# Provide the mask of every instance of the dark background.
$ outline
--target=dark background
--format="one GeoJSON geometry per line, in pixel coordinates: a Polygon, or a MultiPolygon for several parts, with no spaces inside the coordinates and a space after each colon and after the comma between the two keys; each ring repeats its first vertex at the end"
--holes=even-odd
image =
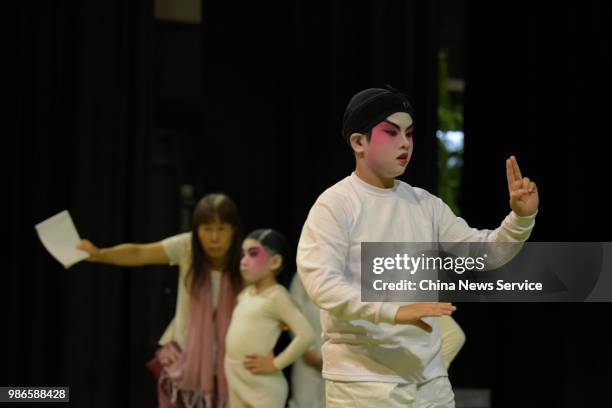
{"type": "MultiPolygon", "coordinates": [[[[465,79],[465,159],[461,197],[462,216],[474,227],[495,228],[508,211],[504,158],[516,154],[524,174],[538,183],[541,200],[533,241],[607,241],[610,224],[608,215],[611,51],[610,7],[608,2],[571,2],[565,5],[432,1],[314,2],[299,1],[235,2],[212,0],[203,2],[201,25],[185,25],[155,20],[152,1],[20,2],[11,18],[14,25],[5,63],[13,68],[7,82],[9,111],[8,150],[8,266],[2,275],[4,361],[0,385],[70,385],[72,406],[154,406],[155,387],[144,365],[155,350],[157,340],[173,314],[177,272],[169,268],[154,267],[126,269],[82,263],[65,270],[43,250],[32,226],[63,209],[69,210],[81,235],[104,247],[121,242],[152,242],[185,230],[193,203],[204,194],[223,190],[237,202],[248,230],[264,226],[278,228],[296,245],[302,224],[316,197],[326,188],[350,173],[355,163],[339,135],[342,113],[350,96],[362,88],[388,83],[407,92],[416,109],[415,156],[402,180],[436,193],[436,163],[437,49],[451,46],[451,75],[465,79]]],[[[491,388],[494,408],[612,406],[612,337],[606,323],[612,311],[611,304],[506,304],[461,304],[455,316],[466,332],[467,342],[450,371],[451,381],[458,387],[491,388]]]]}

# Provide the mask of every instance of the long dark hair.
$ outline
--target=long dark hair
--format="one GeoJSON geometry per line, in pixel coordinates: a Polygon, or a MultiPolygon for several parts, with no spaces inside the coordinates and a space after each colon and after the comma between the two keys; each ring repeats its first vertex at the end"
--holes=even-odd
{"type": "Polygon", "coordinates": [[[192,262],[186,278],[192,296],[197,296],[198,290],[205,281],[210,278],[210,273],[212,266],[209,258],[203,249],[198,233],[199,225],[211,222],[218,217],[221,222],[230,224],[233,228],[233,235],[231,245],[226,256],[225,273],[229,273],[232,289],[237,294],[242,288],[242,278],[240,272],[241,245],[243,237],[242,222],[236,205],[227,195],[219,193],[205,195],[195,207],[192,218],[192,262]]]}

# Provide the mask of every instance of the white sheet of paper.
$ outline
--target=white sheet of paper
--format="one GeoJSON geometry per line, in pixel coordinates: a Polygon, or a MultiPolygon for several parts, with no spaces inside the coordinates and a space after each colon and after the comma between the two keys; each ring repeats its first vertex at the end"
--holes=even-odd
{"type": "Polygon", "coordinates": [[[65,210],[36,225],[35,228],[41,241],[50,254],[60,262],[66,269],[89,256],[87,252],[74,248],[81,240],[68,211],[65,210]]]}

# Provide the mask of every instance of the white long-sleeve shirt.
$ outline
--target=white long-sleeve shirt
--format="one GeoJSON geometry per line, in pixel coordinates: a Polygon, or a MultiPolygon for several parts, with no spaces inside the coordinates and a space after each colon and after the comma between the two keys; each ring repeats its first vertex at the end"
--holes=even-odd
{"type": "Polygon", "coordinates": [[[299,309],[291,299],[287,290],[282,286],[277,284],[266,289],[258,294],[252,285],[246,287],[238,296],[238,302],[233,312],[231,321],[226,336],[226,357],[232,361],[242,363],[247,354],[256,354],[265,355],[272,351],[281,333],[280,322],[286,323],[294,334],[292,341],[282,352],[275,357],[273,363],[280,371],[292,363],[308,350],[314,340],[315,335],[308,322],[299,309]]]}
{"type": "MultiPolygon", "coordinates": [[[[442,200],[424,190],[396,180],[394,187],[389,189],[379,188],[366,183],[353,173],[321,194],[311,209],[302,231],[297,254],[297,267],[305,289],[316,305],[321,308],[321,321],[325,341],[322,349],[324,378],[339,381],[364,381],[410,383],[421,383],[446,374],[441,351],[439,326],[435,318],[423,319],[434,328],[432,334],[412,325],[394,325],[394,317],[401,303],[361,301],[360,276],[361,242],[523,242],[528,238],[535,222],[535,216],[521,217],[511,212],[496,230],[479,230],[472,228],[461,218],[456,216],[442,200]]],[[[519,244],[506,247],[512,251],[505,260],[510,260],[520,249],[519,244]]]]}

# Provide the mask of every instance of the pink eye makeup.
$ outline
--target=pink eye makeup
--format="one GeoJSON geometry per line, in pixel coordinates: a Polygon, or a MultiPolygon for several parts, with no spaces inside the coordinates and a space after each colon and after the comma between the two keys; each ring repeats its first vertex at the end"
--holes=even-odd
{"type": "Polygon", "coordinates": [[[376,131],[381,131],[387,134],[394,136],[398,134],[399,132],[397,128],[393,125],[387,122],[383,121],[377,125],[373,128],[373,132],[376,131]]]}
{"type": "MultiPolygon", "coordinates": [[[[401,130],[399,126],[386,120],[376,125],[372,130],[372,135],[375,136],[378,140],[384,140],[391,141],[401,134],[401,130]],[[385,138],[379,139],[381,136],[386,136],[385,138]]],[[[405,130],[405,134],[406,138],[412,138],[414,131],[414,126],[412,125],[405,130]]]]}
{"type": "Polygon", "coordinates": [[[372,138],[380,141],[391,142],[399,135],[398,129],[391,125],[385,122],[381,122],[381,123],[375,126],[372,130],[372,138]]]}
{"type": "Polygon", "coordinates": [[[254,266],[258,266],[265,265],[269,258],[269,254],[263,247],[259,246],[252,246],[242,251],[242,255],[243,259],[248,258],[246,259],[252,261],[254,266]]]}

